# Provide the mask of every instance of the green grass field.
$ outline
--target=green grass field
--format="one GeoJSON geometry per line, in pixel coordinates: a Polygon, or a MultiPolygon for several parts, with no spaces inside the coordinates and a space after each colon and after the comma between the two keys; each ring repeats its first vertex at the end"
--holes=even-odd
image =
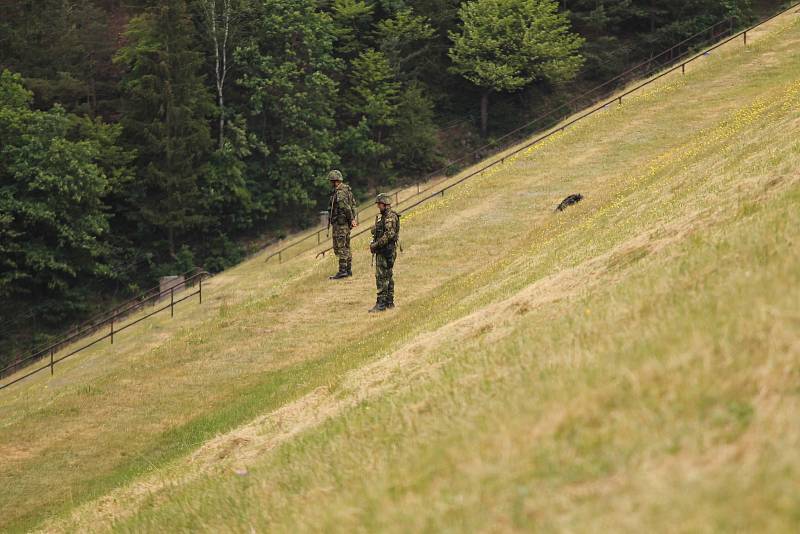
{"type": "Polygon", "coordinates": [[[403,249],[396,266],[397,309],[375,317],[365,313],[375,300],[366,238],[355,239],[354,279],[328,282],[335,261],[306,254],[281,265],[255,258],[204,284],[204,304],[182,303],[174,319],[158,317],[120,334],[112,345],[99,346],[0,393],[0,530],[175,532],[358,531],[797,532],[800,527],[800,72],[800,15],[790,12],[749,35],[749,47],[733,43],[602,112],[409,213],[402,220],[403,249]],[[554,206],[573,191],[585,194],[586,201],[556,216],[554,206]]]}

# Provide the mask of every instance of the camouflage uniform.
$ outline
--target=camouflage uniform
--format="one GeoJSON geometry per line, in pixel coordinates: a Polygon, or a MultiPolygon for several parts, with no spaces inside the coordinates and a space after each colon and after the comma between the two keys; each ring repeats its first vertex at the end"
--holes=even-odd
{"type": "MultiPolygon", "coordinates": [[[[341,278],[352,275],[352,255],[350,247],[350,235],[353,221],[357,219],[356,204],[353,193],[348,185],[343,184],[332,191],[329,204],[329,221],[332,227],[333,249],[339,261],[339,272],[333,278],[341,278]]],[[[341,181],[341,174],[337,171],[332,171],[329,176],[333,180],[335,178],[341,181]]]]}
{"type": "Polygon", "coordinates": [[[375,225],[372,230],[373,240],[370,249],[375,254],[377,301],[374,311],[379,311],[394,307],[394,292],[393,267],[396,259],[399,236],[399,215],[389,206],[390,200],[386,195],[380,195],[378,200],[387,205],[384,212],[376,216],[375,225]]]}

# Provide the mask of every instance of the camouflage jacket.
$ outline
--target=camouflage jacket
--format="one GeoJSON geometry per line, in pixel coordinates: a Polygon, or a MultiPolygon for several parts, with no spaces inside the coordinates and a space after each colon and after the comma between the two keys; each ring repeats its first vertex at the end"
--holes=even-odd
{"type": "Polygon", "coordinates": [[[387,208],[385,212],[376,216],[375,224],[371,231],[373,238],[373,249],[377,252],[391,252],[398,241],[400,229],[399,215],[391,208],[387,208]]]}
{"type": "Polygon", "coordinates": [[[330,198],[329,207],[329,220],[330,224],[349,225],[355,220],[357,215],[355,198],[350,187],[343,183],[341,186],[333,191],[330,198]]]}

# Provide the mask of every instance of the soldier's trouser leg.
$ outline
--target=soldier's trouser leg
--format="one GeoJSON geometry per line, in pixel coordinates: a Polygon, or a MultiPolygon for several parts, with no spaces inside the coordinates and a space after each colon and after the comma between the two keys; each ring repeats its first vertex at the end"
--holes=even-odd
{"type": "Polygon", "coordinates": [[[348,275],[352,275],[352,254],[350,242],[351,240],[351,227],[349,226],[347,227],[346,240],[344,250],[344,270],[348,275]]]}
{"type": "Polygon", "coordinates": [[[352,256],[350,248],[350,233],[351,227],[348,225],[333,225],[333,246],[334,252],[338,259],[339,265],[339,272],[344,273],[348,272],[348,265],[352,260],[352,256]]]}
{"type": "Polygon", "coordinates": [[[393,266],[396,259],[396,251],[394,251],[390,263],[391,267],[389,268],[388,275],[389,278],[387,292],[388,294],[387,299],[387,303],[393,306],[394,304],[394,289],[393,270],[393,266]]]}
{"type": "Polygon", "coordinates": [[[393,286],[392,275],[392,267],[390,262],[386,257],[381,254],[376,254],[376,278],[377,298],[378,302],[385,304],[391,302],[393,286]]]}

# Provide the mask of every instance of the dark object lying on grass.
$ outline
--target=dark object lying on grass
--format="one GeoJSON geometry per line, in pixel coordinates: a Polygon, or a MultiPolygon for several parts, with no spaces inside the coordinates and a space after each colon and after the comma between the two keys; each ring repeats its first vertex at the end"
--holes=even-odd
{"type": "Polygon", "coordinates": [[[556,211],[564,211],[566,208],[579,202],[585,198],[580,194],[571,194],[561,202],[556,209],[556,211]]]}

